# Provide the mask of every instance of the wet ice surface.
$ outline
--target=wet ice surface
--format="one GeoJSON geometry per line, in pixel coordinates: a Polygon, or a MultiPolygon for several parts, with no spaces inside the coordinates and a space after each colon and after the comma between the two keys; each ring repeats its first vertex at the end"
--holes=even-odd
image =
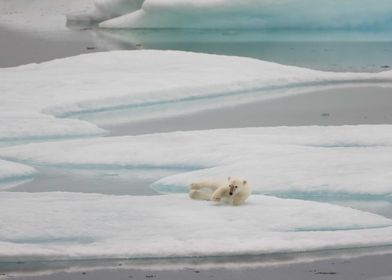
{"type": "Polygon", "coordinates": [[[342,1],[317,2],[305,0],[299,1],[273,1],[257,0],[245,1],[225,0],[204,2],[188,0],[183,1],[179,0],[175,1],[137,0],[130,1],[118,0],[100,0],[95,2],[95,7],[87,12],[68,17],[71,20],[95,20],[100,22],[99,26],[105,28],[231,28],[251,29],[256,28],[310,28],[323,29],[330,28],[334,29],[345,28],[382,28],[390,26],[391,21],[388,15],[392,8],[391,3],[387,0],[379,0],[375,6],[370,0],[342,1]]]}
{"type": "MultiPolygon", "coordinates": [[[[138,138],[108,138],[86,141],[29,145],[24,147],[10,147],[1,151],[4,156],[24,161],[33,166],[41,164],[58,166],[69,170],[59,177],[55,176],[59,169],[46,170],[37,184],[41,184],[49,178],[49,185],[45,183],[37,188],[38,192],[55,190],[68,191],[75,189],[66,185],[79,181],[88,186],[80,188],[82,192],[147,195],[154,194],[149,188],[152,182],[154,189],[164,193],[186,192],[189,184],[202,178],[218,178],[239,173],[251,182],[255,193],[272,195],[284,198],[292,198],[325,202],[351,207],[391,217],[391,203],[389,179],[390,173],[386,166],[390,165],[388,144],[390,140],[389,126],[353,126],[351,127],[304,127],[238,130],[240,142],[233,140],[233,130],[222,131],[178,133],[165,135],[151,135],[138,138]],[[199,146],[187,147],[193,142],[198,143],[202,149],[198,152],[199,146]],[[83,156],[78,156],[78,146],[83,147],[83,156]],[[242,155],[242,160],[234,160],[242,155]],[[211,143],[206,143],[206,139],[210,139],[211,143]],[[249,143],[244,146],[239,143],[249,143]],[[252,155],[257,159],[252,161],[252,155]],[[78,172],[72,171],[80,168],[78,172]]],[[[14,188],[15,190],[34,192],[36,182],[14,188]]]]}
{"type": "MultiPolygon", "coordinates": [[[[389,88],[375,87],[366,87],[364,88],[349,88],[325,90],[267,101],[247,104],[214,110],[209,110],[194,114],[174,118],[158,119],[142,122],[133,122],[115,126],[103,126],[109,131],[111,136],[122,135],[134,135],[157,132],[167,132],[181,130],[195,130],[202,129],[244,127],[250,126],[311,125],[374,124],[392,123],[391,93],[389,88]]],[[[150,188],[150,185],[160,178],[175,173],[176,171],[160,170],[140,170],[134,171],[125,169],[117,170],[106,170],[96,169],[84,170],[44,167],[36,166],[40,173],[33,181],[14,187],[12,191],[40,192],[47,191],[68,191],[124,195],[154,195],[159,194],[150,188]]],[[[323,193],[313,195],[297,193],[280,193],[281,197],[320,201],[347,206],[383,215],[387,217],[392,217],[392,206],[390,202],[374,197],[369,200],[364,197],[342,196],[323,193]]],[[[121,112],[104,113],[100,118],[116,117],[125,120],[129,112],[121,112]]],[[[89,121],[96,119],[98,115],[84,116],[89,121]]]]}
{"type": "Polygon", "coordinates": [[[308,93],[269,100],[257,101],[257,99],[249,103],[237,105],[228,105],[227,107],[209,110],[177,117],[149,120],[151,121],[130,122],[129,117],[133,115],[133,109],[128,109],[87,115],[82,118],[96,123],[108,131],[110,136],[133,135],[161,132],[223,128],[232,128],[266,126],[293,126],[316,125],[346,125],[369,124],[392,124],[392,92],[391,88],[375,87],[364,87],[352,88],[348,87],[313,91],[308,93]],[[113,124],[104,124],[112,120],[113,124]]]}
{"type": "Polygon", "coordinates": [[[18,192],[54,192],[58,191],[67,192],[94,193],[121,195],[157,195],[159,194],[148,186],[161,176],[168,173],[163,171],[152,174],[149,172],[135,171],[119,170],[84,170],[42,167],[38,168],[39,175],[35,176],[34,180],[9,189],[9,191],[18,192]]]}
{"type": "Polygon", "coordinates": [[[293,65],[315,69],[331,71],[343,71],[370,72],[388,69],[392,67],[392,39],[390,31],[364,31],[342,30],[338,31],[324,30],[313,31],[309,30],[298,30],[294,29],[288,30],[281,29],[277,30],[236,30],[170,29],[155,30],[151,29],[141,30],[98,30],[98,36],[101,40],[110,42],[113,47],[120,49],[146,49],[179,50],[237,56],[251,57],[263,60],[276,62],[287,65],[293,65]]]}
{"type": "MultiPolygon", "coordinates": [[[[133,135],[157,132],[167,132],[181,130],[190,130],[255,126],[308,125],[330,125],[353,124],[371,124],[392,123],[392,96],[389,88],[378,87],[333,89],[267,101],[207,111],[175,118],[160,119],[149,121],[128,123],[117,126],[104,126],[109,132],[111,136],[124,135],[133,135]]],[[[119,170],[85,170],[43,167],[36,167],[39,173],[34,180],[9,189],[9,191],[24,192],[48,192],[56,191],[113,194],[118,195],[155,195],[160,194],[149,186],[160,178],[175,173],[175,171],[145,171],[141,170],[135,171],[125,169],[119,170]]],[[[294,198],[324,202],[350,207],[383,215],[392,219],[392,202],[377,198],[370,199],[350,196],[332,196],[325,193],[310,195],[306,193],[286,193],[280,195],[281,197],[294,198]]],[[[121,112],[122,117],[126,119],[126,112],[121,112]]]]}
{"type": "Polygon", "coordinates": [[[37,171],[32,167],[17,163],[3,160],[0,159],[0,190],[8,190],[16,185],[24,183],[24,182],[32,180],[37,173],[37,171]]]}
{"type": "Polygon", "coordinates": [[[371,84],[389,86],[392,80],[392,71],[376,73],[348,73],[326,72],[278,64],[249,58],[213,55],[187,52],[142,50],[144,51],[127,51],[105,52],[76,56],[35,65],[31,64],[20,67],[1,69],[0,86],[2,93],[0,132],[0,139],[10,139],[20,140],[40,137],[45,138],[103,135],[105,132],[88,122],[76,119],[89,114],[130,108],[134,110],[132,121],[183,115],[182,114],[259,100],[264,100],[306,92],[319,88],[357,84],[362,86],[371,84]],[[21,78],[24,82],[19,84],[21,78]]]}
{"type": "Polygon", "coordinates": [[[57,58],[69,56],[102,50],[105,48],[97,47],[92,37],[91,32],[87,31],[74,32],[72,31],[66,31],[55,33],[46,32],[36,34],[35,32],[22,31],[18,30],[16,31],[0,25],[0,50],[0,67],[10,67],[30,63],[37,63],[57,58]]]}
{"type": "Polygon", "coordinates": [[[390,32],[370,31],[366,32],[350,31],[336,31],[276,30],[265,31],[257,30],[250,31],[238,30],[128,30],[99,30],[94,26],[73,26],[69,30],[58,32],[40,32],[13,30],[0,24],[0,32],[1,38],[0,67],[8,67],[35,62],[41,62],[68,56],[99,51],[147,49],[188,51],[237,56],[249,57],[291,65],[329,71],[375,72],[392,68],[392,45],[390,32]]]}
{"type": "Polygon", "coordinates": [[[10,265],[4,271],[4,275],[19,280],[65,280],[72,279],[99,280],[146,279],[150,278],[167,280],[188,279],[206,279],[210,278],[226,280],[249,279],[253,280],[266,279],[281,279],[304,280],[316,279],[375,280],[390,280],[392,273],[391,265],[392,255],[388,252],[384,255],[357,256],[348,252],[344,254],[336,254],[342,258],[326,257],[326,261],[316,253],[307,256],[299,254],[273,255],[268,256],[204,259],[173,259],[172,262],[160,260],[156,262],[142,260],[138,262],[123,260],[99,262],[59,263],[50,265],[46,263],[26,264],[21,263],[10,265]],[[40,269],[43,265],[44,270],[40,269]]]}

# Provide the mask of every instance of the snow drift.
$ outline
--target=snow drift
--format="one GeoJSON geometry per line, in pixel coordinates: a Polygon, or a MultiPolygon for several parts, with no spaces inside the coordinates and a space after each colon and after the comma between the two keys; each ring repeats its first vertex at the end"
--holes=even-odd
{"type": "Polygon", "coordinates": [[[0,260],[14,261],[48,259],[52,260],[67,259],[124,258],[149,258],[260,254],[278,252],[306,251],[333,248],[383,245],[392,243],[392,222],[384,217],[343,207],[326,204],[282,199],[264,196],[253,196],[246,205],[238,207],[222,206],[211,203],[190,200],[184,195],[174,195],[141,197],[62,193],[41,193],[37,194],[17,193],[0,193],[1,202],[0,207],[0,260]]]}

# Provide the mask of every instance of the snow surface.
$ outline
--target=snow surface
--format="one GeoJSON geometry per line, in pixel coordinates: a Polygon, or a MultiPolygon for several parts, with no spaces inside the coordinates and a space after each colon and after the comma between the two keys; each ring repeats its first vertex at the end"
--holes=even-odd
{"type": "Polygon", "coordinates": [[[34,168],[21,164],[7,161],[3,160],[0,159],[0,190],[2,189],[6,189],[10,187],[12,187],[12,183],[18,181],[26,180],[27,179],[31,179],[37,172],[34,168]]]}
{"type": "Polygon", "coordinates": [[[55,139],[85,137],[97,136],[106,134],[105,130],[99,128],[88,122],[71,119],[59,119],[49,115],[39,114],[20,115],[18,114],[6,114],[0,113],[0,146],[16,143],[19,141],[41,141],[55,139]]]}
{"type": "Polygon", "coordinates": [[[313,87],[350,84],[381,83],[386,84],[392,82],[392,71],[377,73],[337,73],[317,71],[246,58],[213,55],[173,51],[120,51],[89,54],[46,62],[41,64],[33,64],[12,68],[0,69],[0,92],[2,93],[0,107],[0,138],[37,136],[41,133],[43,137],[54,136],[57,132],[62,137],[69,135],[103,134],[101,129],[82,121],[74,120],[54,119],[51,115],[59,117],[70,117],[84,114],[124,108],[135,108],[135,120],[185,113],[189,111],[200,110],[211,107],[210,100],[220,98],[219,104],[224,104],[225,100],[235,97],[237,104],[248,95],[254,98],[267,98],[278,97],[280,93],[273,90],[283,90],[286,94],[297,93],[299,89],[309,90],[313,87]],[[35,119],[33,127],[28,123],[27,119],[35,119]],[[178,104],[179,106],[167,109],[165,106],[178,104]],[[69,127],[62,134],[59,127],[69,127]],[[8,120],[10,116],[14,119],[12,125],[8,120]],[[195,107],[193,102],[202,102],[195,107]]]}
{"type": "Polygon", "coordinates": [[[20,161],[28,164],[49,165],[77,168],[115,169],[119,168],[145,170],[172,170],[175,175],[165,177],[154,183],[153,188],[164,193],[177,192],[187,192],[190,183],[197,180],[225,178],[230,175],[242,177],[248,180],[256,193],[276,195],[289,192],[331,195],[355,195],[370,198],[381,198],[389,200],[392,193],[392,171],[390,167],[392,163],[392,125],[361,125],[353,126],[322,127],[318,126],[302,127],[250,128],[181,132],[135,136],[105,138],[86,140],[79,140],[17,146],[0,149],[0,156],[7,159],[20,161]]]}
{"type": "Polygon", "coordinates": [[[0,260],[58,259],[170,257],[232,255],[315,250],[333,248],[392,244],[392,221],[380,216],[340,206],[295,200],[288,200],[265,196],[253,196],[246,205],[235,207],[218,205],[213,203],[190,200],[186,195],[171,195],[142,197],[65,193],[44,193],[34,194],[1,192],[0,214],[0,260]]]}
{"type": "Polygon", "coordinates": [[[332,0],[328,1],[320,0],[235,0],[121,0],[100,0],[96,2],[94,11],[75,17],[69,17],[70,20],[101,20],[110,19],[101,23],[99,27],[110,28],[231,28],[237,29],[246,28],[341,28],[389,28],[392,22],[390,15],[392,11],[392,3],[388,0],[378,0],[375,6],[373,0],[332,0]]]}

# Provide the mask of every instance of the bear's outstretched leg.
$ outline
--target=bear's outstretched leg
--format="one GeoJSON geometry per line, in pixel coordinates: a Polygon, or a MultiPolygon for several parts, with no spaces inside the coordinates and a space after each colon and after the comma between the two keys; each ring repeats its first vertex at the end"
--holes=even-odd
{"type": "Polygon", "coordinates": [[[227,194],[229,191],[229,190],[227,186],[222,186],[216,190],[211,196],[211,200],[214,201],[219,201],[223,198],[222,197],[227,196],[227,194]]]}
{"type": "Polygon", "coordinates": [[[204,200],[209,201],[211,198],[211,192],[208,192],[196,190],[192,190],[189,192],[189,196],[191,199],[198,200],[204,200]]]}
{"type": "Polygon", "coordinates": [[[221,184],[219,182],[207,181],[203,181],[199,182],[196,182],[191,184],[190,188],[192,189],[190,190],[198,190],[206,188],[207,189],[211,189],[209,190],[214,191],[219,188],[221,184]]]}

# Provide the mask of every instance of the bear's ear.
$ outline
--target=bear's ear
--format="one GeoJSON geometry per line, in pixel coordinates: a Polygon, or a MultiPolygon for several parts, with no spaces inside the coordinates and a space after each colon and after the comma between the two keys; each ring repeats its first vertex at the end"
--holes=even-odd
{"type": "Polygon", "coordinates": [[[246,179],[245,181],[244,179],[243,184],[246,185],[247,183],[246,179]]]}
{"type": "Polygon", "coordinates": [[[228,178],[228,181],[232,180],[231,179],[230,175],[228,178]]]}

